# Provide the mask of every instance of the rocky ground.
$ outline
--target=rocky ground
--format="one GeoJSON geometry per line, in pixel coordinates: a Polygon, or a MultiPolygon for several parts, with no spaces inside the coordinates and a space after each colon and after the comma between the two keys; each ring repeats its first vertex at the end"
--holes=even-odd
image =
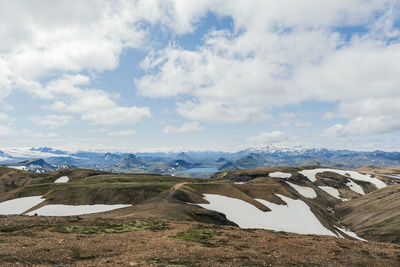
{"type": "Polygon", "coordinates": [[[400,266],[400,244],[355,241],[325,236],[309,235],[301,235],[263,230],[246,230],[231,226],[220,226],[190,222],[182,222],[135,219],[131,217],[117,219],[98,216],[54,218],[48,217],[2,216],[0,220],[0,266],[158,266],[400,266]]]}

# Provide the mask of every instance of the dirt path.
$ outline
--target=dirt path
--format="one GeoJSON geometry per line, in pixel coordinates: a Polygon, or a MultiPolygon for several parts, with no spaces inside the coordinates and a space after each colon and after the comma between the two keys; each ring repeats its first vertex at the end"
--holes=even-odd
{"type": "Polygon", "coordinates": [[[188,182],[181,182],[183,183],[179,183],[175,185],[172,187],[172,191],[175,191],[179,189],[186,184],[188,184],[188,182]]]}

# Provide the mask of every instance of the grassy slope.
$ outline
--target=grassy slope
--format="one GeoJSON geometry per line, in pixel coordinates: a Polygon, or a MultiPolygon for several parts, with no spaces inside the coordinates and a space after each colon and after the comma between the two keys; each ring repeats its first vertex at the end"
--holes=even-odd
{"type": "Polygon", "coordinates": [[[174,198],[175,186],[186,183],[190,183],[194,182],[199,183],[206,181],[205,179],[195,179],[166,176],[155,174],[113,174],[97,171],[81,169],[62,170],[45,174],[33,174],[22,171],[18,171],[4,168],[4,172],[10,172],[24,178],[25,183],[0,195],[0,201],[21,197],[42,195],[47,199],[27,212],[33,210],[45,205],[52,204],[65,204],[74,205],[97,204],[132,204],[133,207],[118,210],[102,214],[105,217],[127,217],[136,216],[142,218],[157,218],[177,220],[192,220],[210,223],[232,225],[224,215],[211,211],[206,210],[194,205],[189,205],[174,198]],[[62,176],[68,176],[70,179],[68,183],[61,183],[55,184],[54,181],[62,176]]]}
{"type": "Polygon", "coordinates": [[[21,177],[25,177],[26,182],[22,185],[15,188],[0,196],[3,200],[17,197],[21,197],[37,195],[44,195],[48,203],[59,204],[92,204],[101,203],[105,204],[128,203],[136,203],[156,195],[178,183],[185,181],[185,178],[176,178],[157,175],[141,174],[108,174],[103,172],[88,170],[75,169],[73,170],[65,170],[44,174],[36,175],[17,171],[16,173],[21,177]],[[62,176],[68,176],[71,180],[67,183],[61,183],[55,184],[54,181],[62,176]]]}
{"type": "Polygon", "coordinates": [[[343,223],[349,226],[362,236],[370,240],[385,241],[400,243],[400,185],[393,185],[353,200],[349,202],[345,202],[336,207],[337,215],[343,223]]]}

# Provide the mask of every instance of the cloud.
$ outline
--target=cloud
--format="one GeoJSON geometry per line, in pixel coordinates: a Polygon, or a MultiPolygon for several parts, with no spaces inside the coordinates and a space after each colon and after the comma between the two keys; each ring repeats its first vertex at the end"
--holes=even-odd
{"type": "Polygon", "coordinates": [[[298,116],[294,113],[292,112],[283,112],[279,114],[280,117],[287,120],[292,119],[298,118],[296,117],[298,116]]]}
{"type": "MultiPolygon", "coordinates": [[[[59,77],[66,75],[77,75],[82,72],[89,73],[93,77],[106,70],[113,70],[118,66],[121,53],[127,49],[142,48],[149,43],[148,38],[149,32],[148,27],[142,26],[147,23],[156,24],[161,22],[167,10],[159,1],[151,1],[140,0],[135,1],[121,0],[114,1],[106,0],[70,1],[63,0],[55,2],[50,0],[40,0],[34,3],[30,1],[17,0],[9,2],[0,2],[0,25],[7,25],[0,28],[0,92],[0,101],[6,102],[5,99],[15,90],[23,90],[35,97],[44,99],[55,98],[55,92],[50,90],[42,81],[47,81],[50,85],[58,82],[59,77]]],[[[118,123],[137,121],[138,114],[144,117],[149,114],[148,110],[131,107],[119,107],[114,101],[102,115],[98,111],[91,115],[90,110],[78,112],[82,114],[82,119],[102,124],[113,124],[111,118],[118,123]],[[110,108],[115,108],[115,112],[111,112],[110,108]]],[[[104,100],[108,98],[107,93],[99,90],[81,90],[84,94],[85,100],[104,100]],[[89,94],[99,94],[97,98],[89,94]]],[[[179,31],[183,32],[191,29],[184,27],[179,31]]]]}
{"type": "Polygon", "coordinates": [[[273,131],[271,132],[264,132],[259,134],[259,135],[251,137],[248,137],[246,140],[248,144],[255,146],[272,144],[276,144],[283,143],[289,140],[290,136],[287,134],[283,132],[279,131],[273,131]]]}
{"type": "Polygon", "coordinates": [[[134,130],[120,130],[122,131],[109,132],[108,135],[111,136],[128,136],[136,134],[136,131],[134,130]]]}
{"type": "Polygon", "coordinates": [[[4,125],[0,124],[0,136],[10,136],[15,134],[15,132],[10,126],[6,125],[4,125]]]}
{"type": "MultiPolygon", "coordinates": [[[[309,0],[294,2],[289,0],[273,1],[210,0],[198,1],[166,0],[115,0],[61,1],[41,0],[37,1],[15,0],[0,3],[0,26],[0,41],[0,105],[5,107],[7,97],[16,90],[27,92],[33,97],[48,101],[46,108],[60,113],[78,115],[81,120],[100,125],[133,124],[151,117],[150,107],[121,106],[117,96],[91,86],[96,76],[107,70],[114,70],[119,64],[121,54],[128,49],[142,49],[150,54],[140,64],[146,74],[134,81],[141,97],[174,98],[177,114],[191,121],[213,123],[238,123],[270,120],[275,110],[309,101],[337,103],[338,107],[325,118],[343,118],[348,121],[335,126],[337,134],[370,134],[365,125],[368,120],[378,122],[384,132],[396,131],[398,123],[395,116],[399,111],[396,104],[400,99],[400,51],[398,21],[400,4],[395,0],[343,0],[331,1],[309,0]],[[232,26],[224,30],[212,29],[202,37],[202,42],[195,49],[186,49],[174,43],[160,49],[152,31],[160,30],[171,36],[192,33],[209,13],[233,19],[232,26]],[[359,33],[348,34],[355,29],[362,29],[359,33]]],[[[189,127],[166,126],[166,132],[178,132],[189,127]]],[[[41,123],[50,127],[58,127],[52,120],[41,123]]],[[[300,127],[308,126],[306,122],[297,121],[292,125],[300,127]]],[[[66,122],[60,119],[60,125],[66,122]]]]}
{"type": "MultiPolygon", "coordinates": [[[[141,65],[146,72],[144,77],[136,79],[135,83],[142,96],[158,98],[163,97],[176,97],[176,112],[183,117],[191,120],[220,123],[236,123],[267,120],[274,109],[280,108],[309,101],[338,103],[340,107],[346,105],[351,106],[359,101],[380,98],[383,105],[400,98],[398,87],[400,83],[400,47],[397,21],[399,5],[396,1],[335,1],[329,3],[311,0],[300,3],[289,1],[214,1],[212,5],[204,3],[208,10],[218,15],[232,17],[235,27],[231,30],[212,30],[203,38],[204,43],[195,49],[186,49],[174,44],[148,55],[141,65]],[[358,28],[366,30],[353,33],[348,38],[349,28],[358,28]]],[[[309,127],[309,122],[296,122],[295,127],[309,127]]],[[[350,120],[355,119],[357,115],[349,112],[344,117],[350,120]]],[[[378,110],[379,116],[386,115],[378,110]]]]}
{"type": "Polygon", "coordinates": [[[0,121],[4,121],[9,119],[8,115],[4,113],[0,113],[0,121]]]}
{"type": "Polygon", "coordinates": [[[164,127],[163,131],[162,131],[164,134],[179,133],[189,132],[200,131],[204,130],[204,126],[203,128],[198,122],[186,122],[181,125],[181,126],[177,128],[172,126],[168,126],[164,127]]]}
{"type": "Polygon", "coordinates": [[[30,138],[41,139],[46,139],[50,138],[51,139],[59,137],[59,135],[58,134],[53,132],[43,133],[38,133],[28,129],[24,129],[26,130],[22,130],[22,134],[30,138]]]}
{"type": "Polygon", "coordinates": [[[306,122],[298,118],[298,117],[295,113],[291,112],[283,112],[279,114],[279,117],[283,119],[282,121],[281,119],[277,125],[277,126],[288,127],[307,128],[311,126],[311,124],[310,122],[306,122]]]}
{"type": "Polygon", "coordinates": [[[323,131],[323,135],[334,137],[344,137],[352,135],[360,135],[379,134],[400,131],[400,119],[391,117],[383,116],[377,117],[357,117],[351,120],[345,124],[336,124],[329,128],[323,131]]]}
{"type": "Polygon", "coordinates": [[[0,113],[0,136],[10,136],[15,135],[16,132],[15,131],[13,128],[13,122],[16,120],[11,118],[6,114],[4,113],[0,113]]]}
{"type": "Polygon", "coordinates": [[[72,118],[71,116],[63,115],[45,115],[47,116],[39,117],[35,116],[30,118],[31,120],[32,121],[38,125],[45,126],[47,126],[51,128],[54,128],[62,126],[69,124],[72,118]]]}
{"type": "Polygon", "coordinates": [[[60,112],[67,112],[80,115],[82,120],[89,121],[93,124],[107,125],[130,124],[135,124],[143,119],[152,116],[149,107],[141,107],[131,106],[127,107],[118,105],[109,94],[102,90],[82,88],[79,86],[83,86],[89,83],[90,79],[89,77],[82,75],[65,75],[59,79],[49,83],[44,90],[42,97],[54,101],[46,108],[60,112]]]}

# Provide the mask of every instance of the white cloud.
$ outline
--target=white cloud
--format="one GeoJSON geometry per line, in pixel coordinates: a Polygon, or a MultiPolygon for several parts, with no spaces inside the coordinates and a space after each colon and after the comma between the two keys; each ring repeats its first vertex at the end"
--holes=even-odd
{"type": "Polygon", "coordinates": [[[279,117],[283,119],[276,125],[279,126],[288,127],[307,128],[311,126],[311,123],[300,119],[298,117],[295,113],[291,112],[283,112],[279,114],[279,117]]]}
{"type": "MultiPolygon", "coordinates": [[[[184,49],[176,45],[171,45],[160,51],[150,54],[141,64],[147,75],[135,81],[141,95],[149,97],[178,97],[176,102],[178,115],[191,120],[221,123],[236,123],[269,119],[271,110],[306,101],[317,101],[338,102],[340,107],[346,105],[351,106],[359,101],[380,98],[383,104],[389,104],[400,97],[400,45],[398,40],[399,32],[393,25],[399,12],[399,5],[397,1],[333,1],[329,2],[309,0],[296,3],[290,1],[214,1],[213,4],[202,2],[209,10],[223,16],[232,16],[234,23],[234,32],[213,30],[204,39],[204,44],[193,50],[184,49]],[[366,33],[352,35],[349,41],[337,28],[354,26],[365,27],[366,33]]],[[[347,112],[346,118],[353,119],[364,114],[347,112]]],[[[307,122],[297,121],[293,125],[299,127],[307,127],[311,125],[307,122]]],[[[378,114],[374,117],[388,116],[384,111],[376,109],[378,114]]],[[[394,127],[385,127],[390,131],[394,127]]]]}
{"type": "Polygon", "coordinates": [[[120,130],[122,131],[109,132],[108,135],[111,136],[128,136],[136,134],[136,131],[134,130],[120,130]]]}
{"type": "Polygon", "coordinates": [[[52,132],[40,132],[42,133],[35,132],[31,130],[27,129],[23,130],[22,129],[22,134],[30,138],[41,139],[45,139],[49,138],[51,139],[59,137],[60,136],[56,133],[52,132]]]}
{"type": "Polygon", "coordinates": [[[81,2],[61,0],[56,2],[47,0],[42,0],[37,2],[23,1],[2,2],[0,10],[1,24],[9,26],[0,28],[1,39],[6,41],[1,44],[0,51],[4,51],[8,62],[13,64],[12,70],[33,77],[57,70],[66,71],[79,71],[85,69],[100,70],[114,68],[118,63],[118,57],[122,49],[126,47],[138,47],[142,45],[146,34],[137,24],[143,17],[133,1],[116,1],[92,0],[81,2]]]}
{"type": "MultiPolygon", "coordinates": [[[[203,37],[204,43],[192,50],[173,45],[150,53],[141,64],[147,75],[134,81],[141,95],[147,97],[175,97],[177,114],[191,121],[222,123],[235,123],[269,120],[274,109],[309,101],[323,101],[339,103],[335,116],[350,120],[335,128],[339,135],[346,134],[369,133],[366,124],[368,120],[377,122],[386,133],[396,130],[398,123],[395,116],[399,111],[396,104],[400,98],[400,58],[399,29],[392,25],[399,16],[399,4],[397,0],[349,0],[326,1],[314,0],[294,1],[190,0],[115,0],[61,1],[43,0],[35,1],[17,0],[0,2],[0,44],[0,105],[5,108],[6,98],[15,90],[23,90],[35,97],[52,102],[47,107],[57,112],[79,115],[82,120],[104,125],[133,124],[150,117],[151,113],[149,107],[121,106],[116,96],[90,86],[94,76],[104,71],[115,69],[124,50],[134,48],[153,49],[150,31],[156,27],[170,31],[171,35],[192,32],[209,11],[221,17],[232,17],[233,30],[212,30],[203,37]],[[349,41],[339,32],[338,27],[365,27],[366,33],[352,35],[349,41]]],[[[165,127],[167,132],[177,132],[192,128],[184,124],[180,127],[165,127]]],[[[306,122],[296,121],[295,126],[307,126],[306,122]]],[[[58,123],[41,122],[55,128],[58,123]]]]}
{"type": "Polygon", "coordinates": [[[296,123],[295,121],[293,125],[296,127],[301,128],[307,128],[311,126],[311,123],[309,122],[297,121],[296,123]]]}
{"type": "Polygon", "coordinates": [[[15,134],[15,131],[8,125],[4,125],[0,124],[0,136],[10,136],[15,134]]]}
{"type": "Polygon", "coordinates": [[[286,142],[290,139],[291,139],[290,135],[280,131],[274,131],[270,132],[264,132],[259,134],[259,135],[251,137],[248,137],[246,140],[249,145],[256,146],[273,144],[277,144],[286,142]]]}
{"type": "Polygon", "coordinates": [[[309,122],[300,121],[286,120],[287,121],[282,121],[277,124],[277,126],[288,127],[305,128],[309,128],[311,125],[311,123],[309,122]]]}
{"type": "Polygon", "coordinates": [[[56,115],[52,114],[54,115],[48,115],[41,117],[37,117],[37,116],[29,118],[38,125],[45,126],[47,126],[51,128],[54,128],[62,126],[69,124],[72,118],[71,116],[63,115],[56,115]]]}
{"type": "Polygon", "coordinates": [[[53,100],[53,103],[47,108],[60,112],[68,112],[74,114],[80,114],[82,120],[89,121],[95,124],[107,125],[128,124],[135,124],[143,119],[152,116],[149,107],[143,107],[129,106],[131,107],[120,106],[115,102],[109,94],[102,90],[90,89],[85,89],[78,87],[89,83],[89,77],[81,75],[65,75],[60,79],[49,83],[44,90],[44,94],[41,96],[53,100]]]}
{"type": "Polygon", "coordinates": [[[279,114],[280,117],[284,119],[294,119],[298,116],[295,113],[291,112],[283,112],[279,114]]]}
{"type": "Polygon", "coordinates": [[[204,130],[204,126],[203,128],[198,122],[184,122],[179,128],[167,125],[169,126],[164,127],[163,131],[162,131],[164,134],[179,133],[189,132],[200,131],[204,130]]]}
{"type": "Polygon", "coordinates": [[[355,119],[351,119],[347,124],[336,124],[329,128],[324,130],[323,134],[327,136],[338,137],[343,137],[351,135],[379,134],[392,132],[400,130],[400,119],[391,117],[380,116],[378,117],[356,117],[355,119]]]}
{"type": "Polygon", "coordinates": [[[38,138],[55,138],[60,136],[56,133],[50,132],[52,133],[48,133],[42,134],[44,133],[39,133],[32,135],[33,137],[38,138]]]}
{"type": "Polygon", "coordinates": [[[15,131],[13,128],[13,122],[16,120],[11,118],[6,114],[4,113],[0,113],[0,136],[10,136],[15,135],[15,131]]]}
{"type": "MultiPolygon", "coordinates": [[[[42,80],[49,80],[51,84],[57,83],[58,77],[68,74],[74,75],[83,71],[95,75],[105,70],[111,70],[117,67],[119,63],[119,58],[123,50],[129,48],[142,48],[146,43],[148,32],[143,26],[143,22],[159,23],[166,11],[159,1],[150,2],[143,0],[134,1],[122,0],[113,1],[105,0],[71,1],[63,0],[59,1],[43,0],[36,1],[16,0],[14,1],[0,1],[0,25],[4,25],[0,29],[0,94],[1,102],[15,90],[24,90],[36,97],[45,98],[56,98],[54,91],[43,85],[42,80]]],[[[86,100],[102,100],[108,102],[108,109],[102,115],[97,112],[91,115],[90,110],[80,112],[82,119],[91,121],[95,123],[107,124],[122,123],[126,120],[128,124],[137,121],[138,114],[145,117],[150,111],[133,107],[119,107],[114,101],[111,105],[106,93],[99,90],[81,90],[85,95],[86,100]],[[98,94],[97,98],[88,95],[93,93],[98,94]],[[116,108],[113,113],[109,108],[116,108]]],[[[63,103],[57,102],[58,106],[63,103]]]]}
{"type": "Polygon", "coordinates": [[[0,113],[0,121],[4,121],[9,119],[8,115],[4,113],[0,113]]]}

